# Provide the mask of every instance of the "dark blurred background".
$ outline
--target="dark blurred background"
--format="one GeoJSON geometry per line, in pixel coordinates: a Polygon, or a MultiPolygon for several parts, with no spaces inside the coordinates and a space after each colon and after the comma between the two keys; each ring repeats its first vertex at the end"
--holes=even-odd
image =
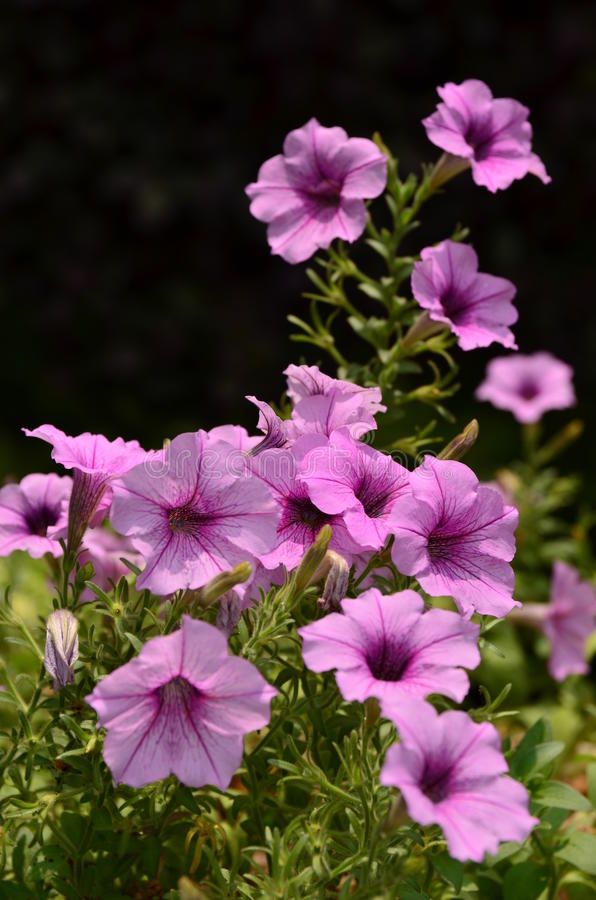
{"type": "MultiPolygon", "coordinates": [[[[180,431],[232,421],[254,426],[255,413],[242,397],[248,393],[275,400],[283,390],[282,368],[299,358],[299,348],[288,341],[287,313],[300,313],[305,272],[269,255],[264,226],[251,218],[243,190],[264,160],[279,151],[285,134],[314,115],[325,125],[341,124],[353,136],[369,136],[378,129],[403,162],[403,172],[437,156],[419,121],[436,105],[435,85],[471,77],[485,79],[496,96],[512,96],[531,106],[536,146],[554,180],[547,189],[531,177],[494,196],[463,176],[427,207],[425,232],[434,242],[448,235],[457,220],[470,225],[483,270],[510,278],[518,285],[518,338],[521,350],[548,349],[574,365],[582,415],[594,426],[596,319],[594,225],[596,190],[596,18],[594,4],[583,2],[524,4],[399,0],[313,0],[301,3],[179,0],[113,3],[5,0],[0,9],[0,172],[3,413],[0,434],[2,476],[50,466],[45,445],[23,438],[19,427],[51,422],[69,433],[89,430],[138,438],[148,447],[180,431]]],[[[504,461],[516,445],[517,432],[507,415],[470,400],[494,349],[466,355],[465,389],[455,408],[462,419],[481,410],[486,439],[475,452],[480,463],[504,461]]],[[[568,462],[571,467],[592,457],[590,431],[568,462]]],[[[550,429],[570,418],[564,413],[549,416],[550,429]]]]}

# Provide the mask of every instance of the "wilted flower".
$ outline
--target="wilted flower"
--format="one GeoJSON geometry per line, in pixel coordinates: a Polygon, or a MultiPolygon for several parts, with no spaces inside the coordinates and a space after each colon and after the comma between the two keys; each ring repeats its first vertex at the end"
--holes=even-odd
{"type": "Polygon", "coordinates": [[[397,499],[409,491],[409,472],[387,455],[353,439],[345,428],[332,432],[328,440],[305,455],[301,468],[300,480],[305,484],[309,496],[318,508],[329,514],[341,514],[351,538],[363,549],[381,549],[388,535],[392,533],[392,512],[397,499]]]}
{"type": "Polygon", "coordinates": [[[33,430],[23,429],[25,435],[39,438],[52,444],[52,458],[67,469],[74,469],[74,478],[68,513],[68,549],[77,550],[88,524],[98,524],[98,513],[105,514],[111,499],[109,484],[116,477],[123,474],[148,456],[137,441],[125,441],[120,437],[110,442],[105,436],[87,433],[72,437],[51,425],[43,425],[33,430]]]}
{"type": "Polygon", "coordinates": [[[449,854],[457,860],[481,862],[486,853],[495,854],[501,841],[524,841],[539,821],[528,813],[529,797],[525,787],[507,775],[508,767],[501,750],[499,734],[490,723],[475,724],[464,711],[447,711],[440,716],[431,705],[423,701],[403,698],[398,704],[388,700],[382,704],[382,713],[397,725],[401,741],[389,748],[380,776],[382,785],[399,787],[411,818],[422,825],[438,824],[446,836],[449,854]]]}
{"type": "Polygon", "coordinates": [[[379,196],[386,187],[387,159],[372,141],[360,138],[350,138],[341,127],[323,128],[314,117],[305,126],[289,133],[284,142],[283,153],[267,160],[260,168],[257,182],[247,185],[246,192],[251,199],[250,210],[254,217],[268,224],[268,240],[272,251],[292,264],[306,260],[320,248],[327,248],[336,237],[352,242],[363,233],[366,222],[365,200],[379,196]]]}
{"type": "Polygon", "coordinates": [[[506,506],[500,493],[480,483],[470,468],[458,461],[434,459],[428,455],[410,477],[411,494],[398,498],[393,511],[395,541],[392,550],[393,561],[401,573],[416,577],[422,588],[432,596],[452,596],[461,611],[469,617],[474,611],[498,617],[506,615],[517,603],[513,600],[514,574],[510,564],[515,552],[515,532],[519,515],[514,507],[506,506]]]}
{"type": "Polygon", "coordinates": [[[67,505],[72,487],[72,479],[67,476],[61,477],[55,474],[30,474],[22,479],[19,484],[9,484],[0,489],[0,556],[7,556],[15,550],[24,550],[32,557],[39,558],[48,553],[55,557],[62,555],[62,548],[58,540],[65,530],[67,522],[67,505]]]}
{"type": "Polygon", "coordinates": [[[185,784],[196,788],[210,783],[223,790],[227,787],[242,758],[244,734],[267,725],[270,717],[270,701],[277,693],[248,661],[229,655],[226,639],[218,628],[184,615],[179,631],[154,638],[145,644],[138,656],[102,679],[86,699],[96,712],[101,726],[108,729],[103,756],[116,782],[139,787],[174,774],[185,784]]]}
{"type": "Polygon", "coordinates": [[[528,120],[529,110],[517,101],[509,98],[494,98],[486,83],[470,78],[460,84],[448,83],[436,89],[442,101],[435,112],[423,121],[429,140],[449,154],[468,161],[476,184],[486,187],[492,192],[509,187],[512,182],[529,174],[536,175],[545,184],[551,181],[541,160],[532,150],[532,129],[528,120]]]}
{"type": "Polygon", "coordinates": [[[216,575],[254,557],[268,552],[274,544],[278,517],[276,505],[266,486],[258,479],[243,471],[238,472],[234,457],[236,450],[232,445],[212,439],[204,432],[182,434],[171,442],[158,466],[137,466],[116,483],[111,518],[115,530],[127,535],[147,562],[136,584],[163,595],[179,589],[201,587],[216,575]]]}
{"type": "Polygon", "coordinates": [[[303,657],[307,667],[317,672],[335,669],[338,687],[345,700],[362,702],[369,697],[393,699],[396,703],[410,696],[423,698],[432,693],[443,694],[461,703],[469,689],[468,677],[461,667],[473,669],[480,663],[480,656],[477,645],[479,627],[465,620],[457,613],[438,609],[424,610],[423,600],[416,592],[409,590],[383,596],[376,588],[371,588],[356,599],[344,599],[341,605],[343,613],[332,613],[298,630],[303,640],[303,657]]]}
{"type": "Polygon", "coordinates": [[[46,670],[54,680],[54,689],[57,690],[74,681],[74,665],[78,658],[79,653],[78,642],[78,621],[72,613],[65,609],[58,609],[51,613],[47,621],[45,653],[44,663],[46,670]]]}
{"type": "Polygon", "coordinates": [[[573,372],[571,367],[547,352],[541,352],[530,355],[516,354],[491,360],[488,365],[485,380],[478,388],[475,395],[477,399],[491,402],[497,408],[510,411],[520,423],[532,424],[540,420],[545,412],[572,407],[576,402],[575,394],[572,382],[573,372]]]}
{"type": "Polygon", "coordinates": [[[542,627],[551,644],[551,652],[549,662],[549,670],[553,678],[561,682],[570,674],[585,674],[589,668],[585,658],[585,652],[587,640],[596,628],[596,590],[592,584],[582,580],[577,570],[564,562],[559,561],[554,564],[551,588],[551,599],[548,605],[539,608],[545,610],[542,627]]]}
{"type": "Polygon", "coordinates": [[[447,240],[436,246],[422,249],[421,260],[414,265],[412,276],[412,291],[417,302],[428,311],[432,321],[445,323],[456,336],[459,345],[464,351],[487,346],[496,341],[508,348],[516,348],[515,339],[509,327],[517,321],[518,315],[512,303],[516,290],[512,282],[506,279],[478,272],[478,258],[472,246],[447,240]]]}

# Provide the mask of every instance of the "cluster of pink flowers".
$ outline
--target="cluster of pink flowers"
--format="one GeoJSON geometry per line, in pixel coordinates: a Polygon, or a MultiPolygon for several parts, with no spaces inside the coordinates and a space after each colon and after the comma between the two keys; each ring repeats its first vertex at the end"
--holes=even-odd
{"type": "MultiPolygon", "coordinates": [[[[20,548],[37,557],[68,552],[94,564],[96,582],[106,587],[127,572],[123,556],[141,569],[136,586],[162,596],[200,588],[244,561],[252,565],[252,580],[237,586],[221,606],[230,616],[252,600],[259,586],[277,583],[298,566],[324,525],[332,526],[331,551],[358,572],[379,554],[429,597],[451,597],[458,611],[430,608],[413,588],[383,596],[375,586],[355,598],[340,597],[340,608],[299,629],[305,665],[316,672],[334,671],[340,693],[349,702],[378,698],[383,715],[396,725],[401,741],[388,752],[380,780],[400,789],[414,820],[441,825],[454,858],[479,860],[502,840],[523,840],[534,826],[525,789],[509,777],[496,730],[454,710],[438,715],[426,698],[435,693],[461,703],[469,690],[468,671],[479,665],[479,626],[470,619],[475,612],[502,618],[516,606],[513,568],[517,511],[461,462],[427,457],[412,471],[361,440],[377,428],[376,415],[385,411],[380,389],[331,378],[314,366],[292,365],[286,369],[290,414],[284,418],[265,402],[249,396],[260,412],[255,436],[234,425],[181,434],[159,451],[146,451],[136,442],[85,433],[72,438],[49,424],[24,433],[51,443],[53,459],[73,476],[33,475],[0,490],[0,555],[20,548]]],[[[116,781],[137,787],[173,774],[187,785],[227,787],[242,758],[243,735],[268,724],[275,691],[252,664],[228,653],[228,621],[220,629],[185,616],[178,631],[148,641],[137,657],[104,678],[87,698],[107,732],[103,755],[116,781]]],[[[312,120],[287,136],[282,153],[263,163],[256,183],[247,186],[253,216],[267,223],[270,249],[292,263],[302,261],[337,238],[353,242],[367,227],[366,201],[380,195],[386,187],[387,159],[376,144],[312,120]]],[[[442,104],[424,123],[430,140],[471,167],[474,180],[494,191],[531,172],[548,181],[544,167],[532,150],[527,108],[512,100],[496,100],[480,81],[439,88],[442,104]]],[[[412,294],[427,318],[450,329],[464,351],[497,342],[514,350],[515,288],[508,280],[479,272],[477,256],[471,246],[447,241],[424,249],[412,270],[412,294]]],[[[568,407],[574,400],[569,368],[543,353],[539,358],[517,356],[494,361],[478,395],[532,423],[547,409],[568,407]]],[[[577,670],[578,638],[596,614],[593,593],[565,566],[556,568],[552,609],[545,613],[544,628],[553,643],[552,672],[556,678],[577,670]]],[[[59,610],[48,633],[46,665],[59,687],[71,683],[78,650],[76,622],[59,610]]]]}

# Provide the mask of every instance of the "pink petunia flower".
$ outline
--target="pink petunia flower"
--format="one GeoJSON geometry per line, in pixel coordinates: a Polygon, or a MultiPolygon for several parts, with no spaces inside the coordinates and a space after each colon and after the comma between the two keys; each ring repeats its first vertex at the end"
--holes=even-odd
{"type": "Polygon", "coordinates": [[[481,662],[477,645],[479,627],[453,612],[438,609],[424,610],[423,600],[416,592],[409,590],[383,596],[376,588],[371,588],[356,599],[344,599],[341,604],[343,614],[333,613],[297,630],[303,641],[302,654],[307,667],[317,672],[335,669],[338,688],[345,700],[362,702],[370,697],[399,703],[403,698],[414,697],[423,698],[432,693],[443,694],[458,702],[463,700],[469,689],[468,677],[461,667],[473,669],[481,662]]]}
{"type": "Polygon", "coordinates": [[[136,583],[140,587],[146,587],[161,596],[185,588],[198,589],[216,575],[244,561],[269,551],[274,544],[278,517],[276,505],[269,491],[261,481],[239,471],[236,447],[209,437],[205,432],[182,434],[173,440],[160,459],[135,467],[116,483],[111,518],[114,529],[128,537],[147,562],[136,583]]]}
{"type": "Polygon", "coordinates": [[[284,142],[283,153],[267,160],[260,168],[257,182],[247,185],[246,192],[251,199],[250,212],[259,220],[268,223],[268,240],[272,253],[280,255],[289,263],[299,263],[309,258],[320,248],[327,248],[336,237],[352,242],[363,233],[366,222],[366,208],[364,200],[378,197],[385,189],[387,177],[387,158],[372,141],[360,138],[350,138],[341,127],[325,128],[314,117],[305,126],[289,133],[284,142]]]}
{"type": "Polygon", "coordinates": [[[67,544],[69,549],[77,550],[88,524],[97,525],[109,507],[111,496],[110,482],[142,461],[147,455],[137,441],[125,441],[120,437],[110,442],[105,436],[87,433],[72,437],[51,425],[43,425],[33,430],[23,429],[26,435],[44,440],[52,445],[52,459],[68,469],[74,469],[73,487],[70,499],[68,515],[68,535],[67,544]]]}
{"type": "Polygon", "coordinates": [[[585,656],[586,641],[596,628],[596,590],[593,585],[581,579],[577,570],[568,564],[559,561],[554,564],[551,588],[551,603],[540,608],[544,610],[543,630],[551,644],[551,653],[549,661],[549,670],[553,678],[560,681],[573,674],[585,674],[589,669],[585,656]]]}
{"type": "Polygon", "coordinates": [[[512,303],[516,290],[512,282],[506,279],[478,272],[478,258],[473,248],[468,245],[447,240],[437,246],[424,248],[421,253],[421,260],[415,264],[412,276],[412,292],[419,305],[429,311],[430,320],[447,324],[456,337],[459,345],[463,350],[470,350],[497,342],[508,348],[516,349],[514,336],[509,327],[517,321],[518,315],[512,303]]]}
{"type": "Polygon", "coordinates": [[[373,417],[378,413],[386,411],[386,407],[382,402],[381,390],[377,386],[363,387],[352,382],[334,378],[320,371],[318,366],[295,365],[291,364],[283,371],[287,378],[287,394],[295,405],[304,398],[320,395],[327,395],[337,392],[343,396],[357,395],[363,413],[373,417]]]}
{"type": "Polygon", "coordinates": [[[231,445],[236,449],[244,453],[250,452],[253,449],[260,443],[261,439],[258,435],[254,436],[249,435],[244,427],[237,425],[222,425],[210,429],[207,433],[211,439],[225,442],[231,445]]]}
{"type": "Polygon", "coordinates": [[[577,402],[572,382],[573,369],[547,352],[541,352],[530,355],[517,354],[491,360],[488,365],[485,380],[478,388],[475,395],[478,400],[489,401],[497,408],[510,411],[520,423],[531,424],[539,421],[545,412],[572,407],[577,402]]]}
{"type": "Polygon", "coordinates": [[[280,514],[275,545],[267,554],[261,554],[259,558],[266,568],[273,569],[283,564],[290,571],[298,565],[324,525],[329,524],[333,531],[330,547],[348,560],[361,549],[350,537],[341,516],[327,514],[317,507],[310,498],[305,484],[300,477],[301,461],[312,446],[318,446],[320,438],[312,435],[301,438],[289,449],[270,449],[252,458],[249,464],[252,472],[268,486],[276,500],[280,514]]]}
{"type": "Polygon", "coordinates": [[[32,557],[39,558],[48,553],[55,557],[61,556],[63,552],[58,540],[66,526],[67,518],[67,505],[72,487],[72,479],[67,476],[61,477],[55,474],[30,474],[22,479],[19,484],[9,484],[0,489],[0,556],[7,556],[15,550],[24,550],[32,557]]]}
{"type": "Polygon", "coordinates": [[[400,789],[412,819],[424,826],[435,824],[441,827],[446,837],[449,854],[459,860],[481,862],[486,853],[495,854],[501,841],[523,842],[540,821],[529,814],[529,796],[525,787],[507,775],[508,767],[501,750],[499,734],[492,724],[486,723],[476,724],[463,711],[448,711],[439,715],[430,704],[420,700],[404,699],[397,704],[389,702],[382,703],[382,712],[397,725],[401,741],[389,748],[379,777],[382,784],[400,789]]]}
{"type": "Polygon", "coordinates": [[[319,434],[327,436],[337,429],[345,427],[355,439],[360,439],[367,433],[377,428],[375,417],[379,412],[386,412],[386,406],[381,403],[381,390],[377,387],[362,387],[353,383],[330,377],[320,371],[317,366],[300,366],[290,365],[285,371],[287,378],[287,393],[292,401],[293,407],[290,419],[281,419],[268,404],[252,396],[246,398],[260,409],[258,428],[265,436],[259,445],[251,449],[253,456],[267,449],[290,447],[300,437],[307,434],[319,434]]]}
{"type": "Polygon", "coordinates": [[[171,634],[154,638],[145,644],[138,656],[104,678],[86,699],[97,713],[100,725],[108,730],[103,750],[104,758],[116,782],[138,787],[174,775],[184,784],[197,788],[210,783],[223,790],[227,787],[242,758],[244,734],[267,725],[270,718],[270,702],[277,692],[248,661],[229,655],[226,638],[214,626],[184,616],[179,630],[171,634]]]}
{"type": "Polygon", "coordinates": [[[361,548],[379,550],[392,532],[392,513],[396,500],[409,490],[409,472],[387,455],[353,439],[347,430],[343,428],[332,433],[322,445],[312,449],[304,458],[301,467],[300,480],[304,482],[309,496],[318,508],[326,513],[342,515],[349,534],[361,548]]]}
{"type": "Polygon", "coordinates": [[[405,575],[415,576],[423,589],[432,596],[451,596],[465,616],[475,612],[502,617],[518,604],[513,600],[514,574],[510,563],[515,553],[515,533],[519,515],[514,507],[506,506],[500,493],[480,484],[472,470],[460,462],[436,459],[428,456],[410,476],[411,495],[398,498],[393,511],[395,541],[391,552],[396,566],[405,575]]]}
{"type": "MultiPolygon", "coordinates": [[[[123,557],[140,568],[143,562],[141,554],[137,552],[130,540],[101,527],[87,529],[83,538],[81,551],[79,555],[79,563],[83,565],[88,562],[92,563],[94,570],[94,574],[91,580],[104,591],[109,591],[111,587],[119,581],[121,577],[129,574],[130,570],[122,561],[123,557]]],[[[87,587],[80,596],[83,601],[94,600],[96,595],[87,587]]]]}
{"type": "Polygon", "coordinates": [[[528,120],[529,110],[517,101],[509,98],[494,98],[488,86],[480,80],[470,79],[459,84],[449,83],[436,89],[442,101],[433,114],[422,121],[431,142],[453,156],[467,160],[471,166],[473,181],[492,192],[509,187],[514,180],[533,174],[546,184],[551,181],[541,160],[532,150],[532,129],[528,120]]]}

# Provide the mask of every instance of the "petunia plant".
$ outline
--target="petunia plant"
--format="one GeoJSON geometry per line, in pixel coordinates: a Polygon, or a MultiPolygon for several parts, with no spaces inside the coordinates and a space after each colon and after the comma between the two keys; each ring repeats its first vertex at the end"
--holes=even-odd
{"type": "Polygon", "coordinates": [[[0,607],[0,898],[305,898],[399,898],[403,900],[587,900],[596,893],[596,691],[589,677],[596,619],[592,512],[583,505],[578,477],[559,474],[554,463],[582,433],[577,419],[553,433],[549,422],[576,403],[571,368],[548,353],[517,353],[515,286],[504,274],[486,274],[462,227],[426,246],[417,246],[414,230],[426,202],[468,171],[476,184],[494,193],[529,174],[551,181],[533,148],[528,109],[513,99],[495,99],[485,83],[472,80],[439,88],[440,104],[423,122],[429,141],[444,153],[405,179],[381,137],[359,138],[313,120],[291,132],[247,188],[252,216],[266,224],[270,251],[292,265],[309,261],[306,317],[289,317],[308,358],[287,365],[284,397],[248,398],[255,428],[229,424],[168,437],[161,448],[144,450],[137,441],[86,433],[71,437],[49,423],[24,433],[48,442],[61,473],[32,474],[0,488],[0,551],[5,592],[0,607]],[[459,388],[521,424],[520,458],[492,473],[474,473],[465,456],[482,435],[481,422],[456,422],[448,402],[459,388]],[[482,385],[468,384],[466,354],[494,344],[509,351],[492,359],[482,385]]]}

